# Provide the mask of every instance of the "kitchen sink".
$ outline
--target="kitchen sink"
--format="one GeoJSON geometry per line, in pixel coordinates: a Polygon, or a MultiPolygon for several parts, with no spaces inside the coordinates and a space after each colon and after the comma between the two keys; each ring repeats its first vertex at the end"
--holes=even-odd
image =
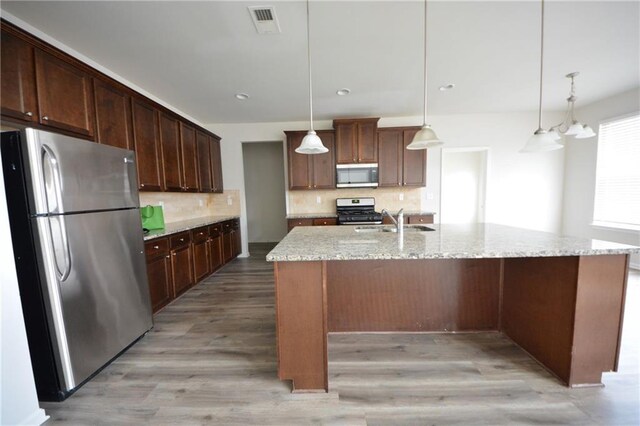
{"type": "MultiPolygon", "coordinates": [[[[374,225],[372,226],[359,226],[355,228],[355,231],[360,233],[383,232],[397,232],[396,226],[374,225]]],[[[420,225],[404,225],[404,232],[406,233],[423,232],[434,231],[436,230],[428,226],[420,225]]]]}

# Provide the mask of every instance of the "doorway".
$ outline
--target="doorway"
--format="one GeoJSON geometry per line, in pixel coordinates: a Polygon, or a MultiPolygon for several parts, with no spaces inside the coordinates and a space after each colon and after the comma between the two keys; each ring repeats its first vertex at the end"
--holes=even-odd
{"type": "Polygon", "coordinates": [[[488,152],[488,148],[450,148],[442,150],[441,165],[441,223],[470,223],[483,222],[485,218],[486,183],[488,152]]]}
{"type": "Polygon", "coordinates": [[[242,143],[244,171],[245,193],[247,215],[248,243],[270,243],[279,242],[287,233],[283,142],[276,142],[242,143]]]}

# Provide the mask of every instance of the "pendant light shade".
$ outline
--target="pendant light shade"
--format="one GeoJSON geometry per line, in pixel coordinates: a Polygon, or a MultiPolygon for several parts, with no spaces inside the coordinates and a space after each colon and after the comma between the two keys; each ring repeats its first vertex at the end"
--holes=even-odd
{"type": "Polygon", "coordinates": [[[324,146],[321,140],[317,135],[315,131],[309,130],[307,134],[303,139],[299,147],[295,149],[295,152],[302,154],[320,154],[328,152],[328,148],[324,146]]]}
{"type": "Polygon", "coordinates": [[[571,136],[576,136],[582,133],[583,131],[583,126],[580,122],[574,121],[565,134],[571,136]]]}
{"type": "Polygon", "coordinates": [[[410,150],[415,150],[431,148],[443,145],[444,144],[438,137],[435,132],[430,125],[424,125],[421,130],[417,132],[412,141],[406,148],[410,150]]]}
{"type": "Polygon", "coordinates": [[[529,139],[525,145],[519,152],[525,153],[536,152],[543,152],[555,150],[563,148],[563,146],[557,143],[552,134],[540,128],[529,139]]]}
{"type": "Polygon", "coordinates": [[[312,81],[311,64],[310,41],[310,30],[309,7],[309,0],[306,1],[307,22],[307,43],[308,63],[309,85],[309,102],[310,124],[310,129],[307,134],[303,139],[299,147],[295,149],[295,152],[301,154],[320,154],[328,152],[328,148],[324,146],[321,140],[317,135],[313,128],[313,114],[312,81]]]}
{"type": "Polygon", "coordinates": [[[584,125],[582,131],[574,137],[577,139],[585,139],[590,138],[596,136],[596,134],[593,129],[589,126],[588,125],[584,125]]]}
{"type": "Polygon", "coordinates": [[[427,122],[427,61],[427,0],[425,0],[424,9],[425,16],[424,19],[424,103],[423,126],[421,130],[416,133],[411,143],[405,148],[411,150],[415,150],[431,148],[440,146],[444,144],[437,136],[435,132],[427,122]]]}
{"type": "Polygon", "coordinates": [[[555,150],[563,148],[564,147],[560,144],[555,141],[559,139],[559,135],[555,129],[550,132],[548,132],[542,128],[541,123],[542,100],[543,88],[543,69],[544,47],[544,0],[541,0],[541,7],[540,60],[539,103],[538,120],[538,128],[520,151],[524,153],[539,152],[543,152],[555,150]]]}

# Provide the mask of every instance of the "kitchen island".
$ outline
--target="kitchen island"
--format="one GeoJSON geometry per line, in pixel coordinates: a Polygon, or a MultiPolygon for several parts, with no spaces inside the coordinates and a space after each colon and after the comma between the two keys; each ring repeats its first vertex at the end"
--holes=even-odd
{"type": "Polygon", "coordinates": [[[275,264],[278,374],[281,380],[293,380],[293,391],[328,391],[327,334],[331,332],[435,332],[439,333],[501,331],[568,386],[600,385],[602,372],[616,370],[619,355],[629,254],[640,251],[639,247],[490,224],[432,225],[432,232],[405,232],[402,239],[395,233],[354,226],[296,227],[266,257],[275,264]]]}

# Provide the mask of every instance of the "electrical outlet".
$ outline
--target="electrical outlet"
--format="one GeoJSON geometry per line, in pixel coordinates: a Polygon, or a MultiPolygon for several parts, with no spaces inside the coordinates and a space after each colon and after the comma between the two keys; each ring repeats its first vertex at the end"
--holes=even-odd
{"type": "Polygon", "coordinates": [[[316,198],[316,202],[317,204],[321,204],[321,196],[317,196],[316,198]]]}
{"type": "Polygon", "coordinates": [[[404,195],[405,194],[401,193],[399,195],[399,201],[403,201],[404,199],[404,195]]]}
{"type": "Polygon", "coordinates": [[[228,196],[227,199],[227,203],[230,207],[233,203],[233,200],[231,196],[228,196]]]}
{"type": "Polygon", "coordinates": [[[203,207],[204,205],[204,201],[202,199],[198,199],[198,203],[199,207],[203,207]]]}

